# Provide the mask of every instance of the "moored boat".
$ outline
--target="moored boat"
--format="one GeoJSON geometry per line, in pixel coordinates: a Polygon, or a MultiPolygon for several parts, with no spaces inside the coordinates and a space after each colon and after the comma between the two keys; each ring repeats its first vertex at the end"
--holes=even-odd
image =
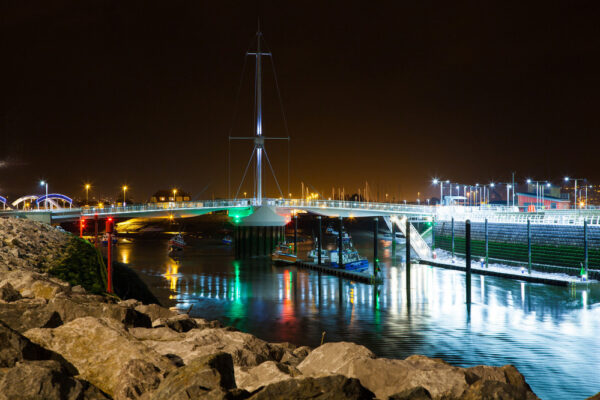
{"type": "Polygon", "coordinates": [[[233,240],[231,236],[229,235],[225,235],[222,240],[222,243],[227,245],[231,245],[233,240]]]}
{"type": "Polygon", "coordinates": [[[181,233],[179,233],[171,238],[168,243],[169,247],[169,252],[174,252],[183,251],[186,246],[186,243],[181,233]]]}
{"type": "Polygon", "coordinates": [[[272,254],[271,258],[273,262],[283,264],[295,264],[297,260],[297,256],[293,250],[293,245],[285,243],[280,243],[272,254]]]}

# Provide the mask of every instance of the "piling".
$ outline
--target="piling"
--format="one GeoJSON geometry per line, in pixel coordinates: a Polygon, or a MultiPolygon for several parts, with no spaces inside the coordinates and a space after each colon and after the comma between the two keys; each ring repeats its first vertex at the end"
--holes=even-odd
{"type": "Polygon", "coordinates": [[[527,233],[528,253],[528,273],[531,274],[532,265],[532,261],[531,240],[531,223],[529,218],[527,221],[527,233]]]}
{"type": "Polygon", "coordinates": [[[411,280],[410,272],[411,268],[411,256],[410,233],[410,223],[407,217],[406,219],[406,235],[405,233],[406,239],[406,283],[407,297],[410,298],[411,280]]]}
{"type": "MultiPolygon", "coordinates": [[[[378,217],[374,217],[373,231],[373,235],[374,239],[373,246],[373,274],[376,279],[379,267],[378,252],[378,217]]],[[[393,237],[393,239],[392,238],[394,244],[395,241],[393,237]]]]}
{"type": "MultiPolygon", "coordinates": [[[[322,218],[321,216],[317,216],[318,224],[317,243],[318,261],[318,265],[322,265],[321,253],[322,249],[322,227],[321,222],[322,218]]],[[[320,273],[319,276],[320,278],[320,273]]]]}
{"type": "Polygon", "coordinates": [[[489,268],[489,256],[488,237],[488,220],[486,217],[485,222],[485,260],[486,268],[489,268]]]}
{"type": "Polygon", "coordinates": [[[434,250],[435,250],[435,227],[436,223],[434,218],[432,221],[432,245],[431,249],[434,250]]]}
{"type": "Polygon", "coordinates": [[[454,222],[454,217],[452,217],[451,222],[451,253],[452,259],[454,259],[455,251],[455,241],[454,222]]]}
{"type": "Polygon", "coordinates": [[[297,254],[297,223],[298,217],[296,213],[294,216],[294,254],[298,255],[297,254]]]}
{"type": "Polygon", "coordinates": [[[107,235],[108,240],[107,247],[107,292],[112,294],[112,235],[113,229],[110,217],[106,221],[106,228],[105,228],[107,235]]]}
{"type": "Polygon", "coordinates": [[[584,219],[583,229],[584,245],[584,264],[586,276],[588,273],[588,260],[589,262],[588,253],[588,248],[587,227],[587,220],[584,219]]]}
{"type": "Polygon", "coordinates": [[[85,223],[85,220],[82,215],[82,217],[80,217],[80,232],[79,236],[80,238],[83,237],[83,231],[85,223]]]}
{"type": "Polygon", "coordinates": [[[338,243],[338,264],[340,268],[343,268],[343,252],[342,254],[343,248],[343,237],[342,233],[343,229],[343,218],[339,216],[339,222],[338,243]]]}
{"type": "Polygon", "coordinates": [[[469,306],[471,303],[471,224],[470,220],[466,220],[465,225],[465,247],[466,269],[466,302],[469,306]]]}
{"type": "Polygon", "coordinates": [[[395,258],[396,254],[396,225],[393,219],[392,222],[392,257],[395,258]]]}
{"type": "Polygon", "coordinates": [[[99,219],[98,214],[95,214],[94,217],[94,223],[95,227],[94,229],[95,241],[94,243],[97,248],[99,244],[98,235],[98,227],[99,219]]]}

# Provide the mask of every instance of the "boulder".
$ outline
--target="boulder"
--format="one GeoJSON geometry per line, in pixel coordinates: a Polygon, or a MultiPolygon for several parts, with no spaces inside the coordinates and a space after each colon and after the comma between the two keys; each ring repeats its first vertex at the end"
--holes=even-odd
{"type": "Polygon", "coordinates": [[[144,394],[148,395],[158,387],[162,380],[163,376],[160,370],[154,365],[144,360],[134,359],[129,361],[124,365],[119,374],[120,378],[116,386],[114,398],[118,400],[131,399],[140,399],[144,394]]]}
{"type": "Polygon", "coordinates": [[[269,360],[278,361],[283,357],[284,349],[277,345],[268,343],[249,334],[220,328],[214,329],[195,329],[182,333],[183,337],[179,336],[174,340],[167,337],[155,340],[151,339],[143,340],[143,343],[152,348],[161,355],[177,355],[187,364],[193,359],[221,351],[231,354],[234,364],[238,366],[252,367],[269,360]]]}
{"type": "Polygon", "coordinates": [[[280,363],[273,361],[266,361],[257,366],[244,371],[244,369],[240,367],[235,367],[235,374],[237,386],[250,392],[251,392],[263,386],[267,385],[301,375],[301,374],[296,368],[280,363]]]}
{"type": "Polygon", "coordinates": [[[167,319],[165,323],[166,326],[178,332],[187,332],[197,327],[196,321],[188,316],[187,314],[181,314],[167,319]]]}
{"type": "Polygon", "coordinates": [[[388,400],[432,400],[431,395],[428,390],[421,386],[417,386],[419,387],[414,387],[395,394],[389,397],[388,400]]]}
{"type": "Polygon", "coordinates": [[[340,375],[335,375],[316,378],[289,379],[267,385],[250,397],[251,400],[270,400],[275,399],[298,400],[319,399],[326,400],[366,400],[374,398],[374,394],[362,386],[358,380],[340,375]]]}
{"type": "Polygon", "coordinates": [[[410,357],[405,360],[395,360],[380,358],[376,359],[373,354],[365,347],[350,343],[341,342],[339,343],[327,343],[313,350],[297,368],[305,375],[314,376],[322,376],[330,374],[340,374],[359,379],[362,385],[375,393],[378,398],[385,399],[392,395],[417,387],[421,386],[429,391],[433,399],[450,398],[459,398],[468,386],[463,370],[445,363],[422,356],[416,356],[410,357]]]}
{"type": "Polygon", "coordinates": [[[234,373],[233,361],[230,354],[220,352],[195,359],[188,364],[170,373],[160,385],[151,398],[154,400],[182,399],[194,399],[207,396],[212,391],[218,392],[213,394],[214,397],[236,387],[234,373]]]}
{"type": "Polygon", "coordinates": [[[18,301],[10,303],[0,303],[0,320],[4,321],[10,327],[22,333],[30,329],[37,328],[53,328],[62,324],[62,320],[60,316],[57,312],[51,310],[46,306],[45,302],[40,304],[36,299],[23,299],[18,301]]]}
{"type": "Polygon", "coordinates": [[[3,281],[11,284],[15,289],[21,293],[27,289],[34,298],[51,299],[61,292],[70,292],[70,285],[67,283],[50,277],[46,274],[40,273],[25,269],[16,269],[3,275],[3,281]]]}
{"type": "Polygon", "coordinates": [[[49,359],[61,360],[60,356],[32,342],[21,334],[7,325],[0,321],[0,368],[12,368],[19,362],[25,361],[44,360],[51,360],[49,359]]]}
{"type": "Polygon", "coordinates": [[[31,329],[24,334],[34,342],[39,344],[60,354],[78,369],[80,376],[110,395],[114,395],[121,379],[120,371],[130,360],[141,359],[155,366],[162,372],[167,372],[175,368],[169,360],[147,347],[124,329],[123,325],[114,319],[85,317],[76,319],[57,328],[51,329],[31,329]]]}
{"type": "Polygon", "coordinates": [[[0,300],[7,302],[12,302],[18,300],[22,298],[21,294],[16,290],[14,288],[10,283],[11,282],[5,282],[4,284],[0,285],[0,300]]]}
{"type": "Polygon", "coordinates": [[[596,393],[598,394],[592,396],[592,397],[587,398],[586,400],[600,400],[600,393],[596,393]]]}
{"type": "Polygon", "coordinates": [[[139,305],[135,307],[135,310],[139,312],[147,315],[151,320],[153,322],[159,318],[166,319],[177,316],[179,314],[176,312],[164,307],[162,307],[156,304],[151,304],[147,305],[139,305]]]}
{"type": "Polygon", "coordinates": [[[516,388],[506,383],[494,380],[478,380],[468,388],[461,398],[461,400],[528,400],[529,398],[516,388]]]}
{"type": "Polygon", "coordinates": [[[115,304],[100,296],[74,295],[68,298],[64,297],[58,297],[51,299],[48,303],[47,309],[53,311],[57,312],[65,323],[82,317],[111,318],[122,323],[126,326],[131,327],[151,327],[151,322],[148,316],[139,312],[132,308],[122,306],[115,304]]]}
{"type": "Polygon", "coordinates": [[[23,400],[32,399],[66,399],[70,400],[87,399],[109,399],[104,394],[95,387],[86,382],[76,379],[71,376],[64,370],[59,362],[52,360],[44,361],[33,361],[17,363],[14,367],[9,369],[0,376],[0,399],[7,399],[23,400]]]}

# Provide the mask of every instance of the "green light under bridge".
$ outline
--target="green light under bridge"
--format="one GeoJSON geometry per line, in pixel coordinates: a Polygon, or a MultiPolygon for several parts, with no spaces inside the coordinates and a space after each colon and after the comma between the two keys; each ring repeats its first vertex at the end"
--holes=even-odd
{"type": "Polygon", "coordinates": [[[228,210],[228,215],[232,220],[233,223],[236,224],[240,223],[242,219],[252,214],[254,212],[253,211],[252,207],[248,207],[244,208],[240,208],[232,209],[228,210]]]}

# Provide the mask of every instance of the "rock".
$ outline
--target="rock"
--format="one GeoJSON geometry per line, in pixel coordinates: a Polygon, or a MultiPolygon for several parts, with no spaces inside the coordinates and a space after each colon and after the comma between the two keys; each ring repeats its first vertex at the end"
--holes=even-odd
{"type": "Polygon", "coordinates": [[[60,354],[78,369],[80,376],[110,395],[114,395],[121,379],[120,374],[121,368],[133,359],[141,359],[155,366],[162,372],[167,372],[175,368],[170,361],[144,345],[124,329],[123,325],[113,319],[85,317],[76,319],[57,328],[51,329],[31,329],[24,334],[34,342],[39,344],[60,354]]]}
{"type": "Polygon", "coordinates": [[[135,310],[139,312],[147,315],[151,320],[153,322],[159,318],[166,319],[177,316],[178,313],[167,308],[163,307],[156,304],[150,304],[148,305],[139,305],[135,307],[135,310]]]}
{"type": "Polygon", "coordinates": [[[595,395],[586,399],[587,400],[600,400],[600,393],[599,393],[595,395]]]}
{"type": "Polygon", "coordinates": [[[330,374],[340,374],[359,379],[362,385],[375,393],[378,398],[385,399],[392,395],[420,386],[426,388],[434,399],[449,398],[459,398],[468,386],[463,370],[445,363],[422,356],[416,356],[410,357],[405,360],[376,359],[372,353],[365,347],[350,343],[341,342],[339,343],[327,343],[313,350],[298,367],[303,374],[311,376],[322,376],[330,374]]]}
{"type": "Polygon", "coordinates": [[[290,379],[270,384],[266,386],[251,396],[249,399],[254,400],[270,400],[275,399],[298,400],[318,399],[337,400],[366,400],[374,398],[374,394],[362,386],[358,380],[339,375],[315,378],[290,379]]]}
{"type": "Polygon", "coordinates": [[[524,400],[528,399],[520,390],[508,384],[494,380],[482,380],[477,381],[468,388],[461,398],[461,400],[524,400]]]}
{"type": "Polygon", "coordinates": [[[214,398],[215,396],[236,387],[234,375],[233,360],[230,354],[220,352],[195,359],[188,364],[170,373],[160,385],[151,398],[154,400],[181,399],[194,399],[206,396],[212,391],[216,389],[217,393],[213,393],[214,398]]]}
{"type": "Polygon", "coordinates": [[[517,398],[530,399],[537,399],[537,397],[532,391],[530,387],[526,382],[522,374],[512,365],[506,365],[502,367],[494,367],[482,365],[465,369],[467,380],[471,384],[466,393],[471,393],[470,396],[476,396],[480,393],[486,393],[495,387],[499,387],[499,393],[517,393],[517,398]],[[487,384],[483,383],[488,381],[491,382],[498,382],[504,385],[508,385],[511,389],[501,389],[503,385],[487,384]]]}
{"type": "Polygon", "coordinates": [[[118,302],[118,305],[122,307],[133,308],[137,308],[135,307],[139,306],[143,304],[139,301],[135,299],[126,299],[128,300],[123,300],[118,302]]]}
{"type": "Polygon", "coordinates": [[[75,285],[77,286],[73,286],[71,289],[72,292],[78,294],[85,294],[86,292],[85,288],[84,288],[80,285],[75,285]]]}
{"type": "Polygon", "coordinates": [[[251,368],[246,371],[239,367],[235,368],[235,373],[237,386],[250,392],[254,391],[260,387],[301,375],[301,374],[296,368],[272,361],[266,361],[255,367],[251,368]]]}
{"type": "Polygon", "coordinates": [[[0,300],[2,300],[6,302],[12,302],[21,299],[22,297],[19,292],[15,290],[13,286],[8,282],[3,283],[5,284],[0,285],[0,300]]]}
{"type": "Polygon", "coordinates": [[[86,382],[81,381],[72,377],[64,370],[59,362],[52,360],[45,361],[32,361],[23,363],[19,363],[14,367],[9,369],[2,375],[0,375],[0,398],[5,399],[17,399],[21,400],[30,399],[74,399],[108,399],[99,390],[86,382]]]}
{"type": "Polygon", "coordinates": [[[166,326],[178,332],[187,332],[197,327],[195,320],[190,318],[187,314],[181,314],[174,317],[169,318],[165,321],[166,326]]]}
{"type": "Polygon", "coordinates": [[[395,395],[390,396],[388,400],[430,400],[432,399],[431,395],[428,390],[421,386],[420,386],[409,389],[407,389],[399,393],[393,394],[395,395]]]}
{"type": "Polygon", "coordinates": [[[268,343],[246,333],[219,328],[215,329],[195,329],[182,333],[183,337],[177,336],[175,340],[166,336],[155,340],[151,339],[143,340],[143,343],[152,348],[157,352],[164,355],[170,354],[180,356],[186,365],[193,359],[214,353],[217,350],[231,354],[234,364],[238,366],[252,367],[269,360],[278,361],[284,356],[284,350],[276,345],[268,343]]]}
{"type": "Polygon", "coordinates": [[[56,327],[62,324],[62,320],[59,314],[48,309],[45,304],[41,304],[35,301],[28,299],[24,299],[11,303],[0,303],[0,320],[4,321],[10,327],[22,333],[30,329],[37,328],[51,328],[56,327]]]}
{"type": "Polygon", "coordinates": [[[118,400],[125,399],[138,399],[144,394],[148,394],[156,389],[162,381],[162,373],[156,366],[146,361],[138,359],[134,359],[129,361],[124,365],[119,374],[119,381],[116,386],[114,398],[118,400]]]}
{"type": "Polygon", "coordinates": [[[0,322],[0,368],[11,368],[15,366],[17,362],[28,361],[57,359],[56,355],[50,351],[32,342],[27,338],[1,321],[0,322]]]}
{"type": "Polygon", "coordinates": [[[195,322],[196,320],[197,329],[216,328],[222,328],[224,327],[221,322],[217,320],[209,321],[204,319],[198,318],[194,318],[195,322]]]}
{"type": "Polygon", "coordinates": [[[68,283],[57,280],[50,279],[47,275],[36,272],[23,269],[16,269],[4,275],[3,278],[5,282],[9,282],[17,291],[29,290],[34,297],[37,298],[50,299],[54,297],[60,292],[70,292],[70,286],[68,283]]]}
{"type": "Polygon", "coordinates": [[[56,311],[64,322],[69,322],[78,318],[90,316],[98,318],[111,318],[122,323],[126,326],[131,327],[151,327],[151,322],[148,316],[139,312],[132,308],[124,307],[117,304],[111,303],[107,300],[99,296],[86,296],[79,295],[68,298],[57,297],[50,300],[47,308],[52,311],[56,311]]]}

